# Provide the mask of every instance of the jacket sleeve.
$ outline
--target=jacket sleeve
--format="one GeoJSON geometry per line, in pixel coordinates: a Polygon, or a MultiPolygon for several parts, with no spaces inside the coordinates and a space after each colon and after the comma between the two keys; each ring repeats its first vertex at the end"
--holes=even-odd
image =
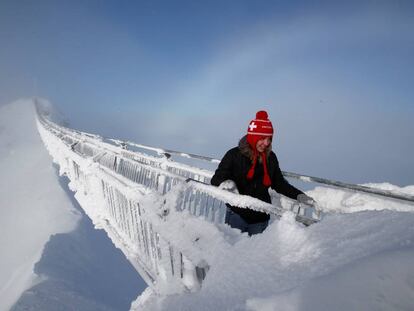
{"type": "Polygon", "coordinates": [[[275,154],[273,152],[271,156],[271,161],[274,161],[274,168],[271,187],[276,191],[279,193],[296,200],[298,195],[299,194],[304,193],[287,182],[282,173],[280,169],[278,160],[275,154]]]}
{"type": "Polygon", "coordinates": [[[232,171],[233,167],[234,157],[230,149],[224,156],[215,172],[215,173],[211,180],[211,184],[215,186],[219,186],[223,181],[230,179],[234,179],[232,171]]]}

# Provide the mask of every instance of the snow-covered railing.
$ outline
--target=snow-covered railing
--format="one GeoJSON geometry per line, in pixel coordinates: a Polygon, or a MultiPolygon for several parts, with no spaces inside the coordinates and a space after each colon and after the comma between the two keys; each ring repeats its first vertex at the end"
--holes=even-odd
{"type": "MultiPolygon", "coordinates": [[[[137,162],[155,167],[158,167],[185,178],[190,178],[204,182],[208,182],[212,176],[212,172],[178,162],[168,161],[168,156],[163,153],[157,153],[163,156],[157,157],[146,154],[140,152],[127,150],[121,141],[113,139],[105,139],[99,136],[66,128],[67,127],[60,126],[43,117],[42,122],[52,131],[62,139],[73,146],[75,150],[84,154],[90,157],[94,153],[100,152],[102,148],[124,158],[128,158],[137,162]]],[[[41,110],[41,106],[38,110],[41,110]]]]}
{"type": "MultiPolygon", "coordinates": [[[[286,171],[281,171],[284,177],[296,179],[305,182],[310,182],[333,186],[337,188],[372,194],[393,199],[411,202],[414,202],[414,196],[402,193],[396,193],[392,191],[374,188],[365,186],[337,181],[324,178],[305,175],[286,171]]],[[[135,147],[145,150],[150,150],[156,152],[169,158],[172,154],[181,157],[195,159],[205,161],[212,163],[220,163],[220,160],[210,157],[177,151],[168,149],[156,148],[132,142],[119,140],[111,140],[115,143],[124,147],[124,148],[135,147]]]]}
{"type": "Polygon", "coordinates": [[[226,203],[265,212],[277,217],[287,210],[296,211],[298,220],[308,225],[318,220],[313,208],[298,205],[295,201],[278,196],[272,205],[247,196],[236,195],[209,185],[212,172],[172,161],[166,156],[158,157],[135,151],[127,150],[121,145],[111,143],[96,135],[81,132],[64,127],[50,121],[41,106],[37,105],[39,132],[47,148],[60,168],[60,173],[66,175],[70,180],[69,186],[76,192],[75,196],[96,226],[104,229],[117,247],[121,249],[143,278],[156,292],[168,293],[182,291],[192,291],[198,289],[208,269],[208,255],[209,249],[201,247],[198,241],[207,240],[208,237],[201,239],[204,233],[198,228],[200,220],[211,224],[211,230],[219,230],[224,221],[226,203]]]}

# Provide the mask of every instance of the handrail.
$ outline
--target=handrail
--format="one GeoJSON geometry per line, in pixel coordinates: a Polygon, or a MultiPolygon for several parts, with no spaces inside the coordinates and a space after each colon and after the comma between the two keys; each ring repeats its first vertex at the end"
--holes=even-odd
{"type": "Polygon", "coordinates": [[[170,158],[172,154],[180,156],[186,158],[191,158],[199,160],[201,160],[213,163],[220,163],[220,160],[216,159],[206,156],[199,155],[191,153],[187,153],[178,151],[170,150],[172,149],[167,149],[152,147],[128,141],[124,141],[115,139],[108,139],[111,141],[121,146],[127,146],[127,145],[136,147],[148,150],[154,151],[167,157],[168,158],[170,158]]]}
{"type": "MultiPolygon", "coordinates": [[[[282,171],[283,175],[288,178],[293,178],[305,182],[312,182],[336,187],[361,192],[372,194],[399,200],[406,201],[414,203],[414,196],[406,194],[398,193],[393,192],[393,191],[378,189],[361,185],[354,184],[322,178],[295,173],[292,172],[282,171]]],[[[156,148],[140,144],[138,144],[128,141],[117,140],[113,140],[116,144],[121,144],[124,146],[128,146],[128,145],[141,148],[143,149],[155,151],[160,154],[165,155],[168,157],[172,154],[188,158],[192,158],[213,163],[220,163],[220,160],[211,157],[182,152],[168,149],[156,148]]]]}
{"type": "Polygon", "coordinates": [[[347,183],[316,177],[304,175],[288,172],[283,172],[284,176],[298,179],[302,181],[308,182],[312,182],[334,186],[340,188],[350,189],[355,191],[368,193],[390,198],[410,202],[414,202],[414,196],[406,194],[397,193],[387,190],[378,189],[361,185],[347,183]]]}
{"type": "MultiPolygon", "coordinates": [[[[77,192],[76,198],[91,219],[107,232],[116,246],[121,249],[148,285],[160,290],[160,285],[164,282],[176,282],[178,288],[186,287],[188,291],[198,286],[197,276],[195,275],[197,268],[179,248],[169,240],[165,240],[159,233],[154,221],[158,219],[159,203],[155,206],[143,206],[141,200],[148,192],[146,188],[119,173],[120,169],[131,171],[129,166],[115,160],[119,157],[115,154],[113,166],[106,167],[105,162],[99,162],[106,154],[94,149],[75,137],[70,138],[70,133],[63,133],[48,126],[50,125],[39,117],[39,132],[47,148],[54,159],[60,166],[60,172],[66,174],[71,181],[70,185],[71,189],[77,192]],[[77,143],[70,142],[77,139],[77,143]],[[166,262],[165,258],[169,258],[166,262]]],[[[141,168],[139,178],[146,182],[151,179],[149,186],[157,188],[161,173],[159,169],[155,168],[150,171],[141,168]]]]}
{"type": "MultiPolygon", "coordinates": [[[[282,206],[277,206],[246,195],[241,195],[214,188],[215,193],[220,192],[220,198],[228,204],[243,208],[243,207],[266,213],[270,213],[280,218],[285,210],[282,206]]],[[[289,209],[296,213],[295,220],[307,226],[318,222],[321,217],[320,213],[321,211],[315,206],[299,203],[295,200],[291,199],[287,197],[283,197],[283,199],[290,207],[289,209]]],[[[189,178],[185,181],[190,184],[195,188],[208,193],[211,192],[211,186],[204,182],[189,178]]]]}

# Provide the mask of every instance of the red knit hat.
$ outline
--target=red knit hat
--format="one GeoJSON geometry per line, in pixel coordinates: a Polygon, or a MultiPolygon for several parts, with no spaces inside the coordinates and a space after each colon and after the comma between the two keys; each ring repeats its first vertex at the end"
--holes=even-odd
{"type": "Polygon", "coordinates": [[[271,122],[268,118],[268,115],[266,111],[258,111],[256,114],[256,119],[252,119],[247,130],[247,140],[250,145],[253,149],[257,149],[256,148],[257,141],[265,137],[272,137],[274,132],[273,127],[271,122]]]}
{"type": "MultiPolygon", "coordinates": [[[[253,151],[253,163],[247,175],[248,180],[253,178],[258,152],[256,147],[258,140],[268,137],[272,137],[274,132],[273,127],[271,122],[268,118],[268,115],[266,111],[258,111],[256,114],[256,119],[250,121],[247,132],[247,141],[251,147],[253,151]]],[[[263,183],[266,187],[271,185],[271,180],[268,173],[267,166],[266,155],[264,151],[259,155],[262,157],[262,161],[264,169],[264,174],[263,183]]]]}

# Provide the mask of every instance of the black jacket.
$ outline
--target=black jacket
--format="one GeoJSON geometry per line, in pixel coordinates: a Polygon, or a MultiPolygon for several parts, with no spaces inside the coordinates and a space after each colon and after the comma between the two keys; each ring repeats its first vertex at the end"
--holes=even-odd
{"type": "MultiPolygon", "coordinates": [[[[249,154],[249,151],[245,137],[240,140],[239,146],[231,149],[227,152],[221,161],[211,180],[211,185],[219,186],[224,180],[233,180],[236,184],[240,194],[251,196],[266,202],[271,203],[268,187],[263,185],[263,180],[264,170],[261,162],[257,161],[253,178],[249,181],[246,176],[252,164],[249,154]]],[[[279,193],[296,200],[298,194],[303,193],[299,190],[288,183],[282,175],[276,155],[273,151],[269,151],[267,159],[267,164],[268,172],[272,182],[271,187],[279,193]]],[[[246,222],[251,223],[263,222],[271,218],[268,214],[248,209],[235,207],[228,205],[233,211],[241,216],[246,222]]]]}

